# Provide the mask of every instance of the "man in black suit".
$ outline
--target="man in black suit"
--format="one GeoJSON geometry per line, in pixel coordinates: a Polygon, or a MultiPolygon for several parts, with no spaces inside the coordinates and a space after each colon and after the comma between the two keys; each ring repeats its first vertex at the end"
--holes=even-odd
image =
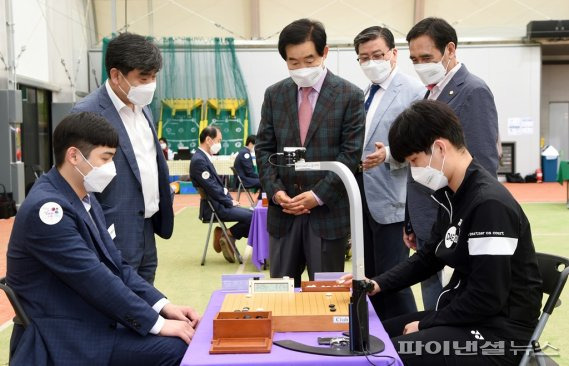
{"type": "Polygon", "coordinates": [[[241,179],[243,183],[245,188],[259,188],[261,187],[258,173],[255,171],[254,167],[253,160],[255,156],[254,150],[256,139],[256,135],[249,135],[246,140],[246,145],[239,152],[236,158],[234,163],[234,167],[237,173],[241,179]]]}

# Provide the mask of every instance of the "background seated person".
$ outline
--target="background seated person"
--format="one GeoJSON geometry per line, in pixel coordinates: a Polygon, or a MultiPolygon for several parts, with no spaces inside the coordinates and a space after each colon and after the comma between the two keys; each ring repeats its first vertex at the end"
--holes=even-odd
{"type": "Polygon", "coordinates": [[[392,156],[398,161],[407,160],[411,167],[414,180],[434,192],[431,197],[439,206],[438,216],[430,240],[405,262],[372,279],[374,287],[370,295],[385,291],[396,291],[424,280],[448,265],[454,269],[451,279],[439,297],[436,309],[404,315],[387,320],[384,325],[405,365],[517,365],[537,323],[542,299],[541,282],[529,223],[522,209],[505,187],[473,158],[466,148],[462,129],[457,117],[448,105],[437,101],[423,100],[413,104],[398,116],[388,133],[392,156]],[[420,347],[430,342],[438,343],[439,352],[428,352],[420,347]],[[475,355],[464,355],[471,351],[475,355]]]}
{"type": "Polygon", "coordinates": [[[103,191],[116,175],[113,159],[119,139],[114,129],[103,117],[87,112],[66,116],[53,133],[55,167],[36,182],[16,216],[7,252],[7,281],[17,294],[31,323],[27,328],[15,323],[12,336],[14,354],[10,365],[179,365],[200,319],[193,309],[171,304],[164,295],[139,276],[135,270],[123,260],[113,241],[114,225],[105,221],[102,209],[93,193],[103,191]]]}
{"type": "Polygon", "coordinates": [[[166,138],[161,137],[159,140],[161,150],[166,160],[172,160],[174,159],[174,155],[173,151],[169,148],[169,146],[168,142],[166,138]]]}
{"type": "MultiPolygon", "coordinates": [[[[239,202],[235,201],[224,186],[221,179],[217,173],[210,156],[218,153],[221,148],[222,135],[220,130],[212,126],[208,126],[202,130],[199,137],[200,145],[191,159],[190,168],[190,178],[194,185],[204,189],[206,193],[219,216],[222,221],[238,221],[228,231],[229,237],[233,244],[237,240],[248,236],[250,226],[252,218],[252,211],[248,209],[240,207],[239,202]]],[[[234,263],[235,257],[230,245],[222,235],[221,227],[216,227],[214,231],[214,241],[213,245],[214,249],[218,253],[222,251],[225,258],[228,262],[234,263]]],[[[211,210],[206,201],[201,200],[200,205],[201,216],[208,218],[211,216],[211,210]]]]}
{"type": "Polygon", "coordinates": [[[253,162],[256,137],[255,135],[249,135],[246,140],[246,146],[241,149],[238,154],[236,158],[234,163],[234,167],[237,173],[243,182],[245,188],[261,188],[259,177],[258,173],[255,170],[253,162]]]}

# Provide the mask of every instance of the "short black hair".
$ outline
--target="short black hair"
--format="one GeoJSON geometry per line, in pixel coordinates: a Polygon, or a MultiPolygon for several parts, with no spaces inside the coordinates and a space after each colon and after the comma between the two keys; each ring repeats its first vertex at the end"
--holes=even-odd
{"type": "Polygon", "coordinates": [[[158,139],[160,140],[158,141],[162,141],[167,144],[168,142],[166,138],[162,137],[158,139]]]}
{"type": "Polygon", "coordinates": [[[389,49],[395,48],[395,44],[394,37],[392,33],[389,29],[383,27],[377,26],[371,26],[361,31],[354,39],[354,47],[357,55],[359,52],[359,46],[364,43],[374,40],[378,38],[382,38],[385,42],[389,49]]]}
{"type": "Polygon", "coordinates": [[[448,22],[441,18],[430,17],[422,20],[415,25],[408,33],[406,39],[409,44],[411,40],[413,40],[421,36],[426,35],[432,38],[438,50],[443,54],[446,46],[448,43],[453,42],[457,48],[458,42],[456,31],[448,22]]]}
{"type": "Polygon", "coordinates": [[[200,143],[204,143],[207,137],[214,139],[217,137],[218,132],[219,128],[212,126],[207,126],[200,132],[199,139],[200,143]]]}
{"type": "Polygon", "coordinates": [[[430,154],[432,145],[436,139],[443,138],[447,139],[456,149],[461,149],[465,147],[465,140],[462,128],[458,118],[452,109],[445,103],[434,100],[421,100],[413,103],[396,118],[390,129],[388,138],[391,155],[398,161],[403,161],[412,154],[422,152],[430,154]]]}
{"type": "Polygon", "coordinates": [[[301,44],[307,41],[312,41],[319,56],[323,56],[325,47],[327,43],[327,38],[324,26],[321,22],[304,18],[295,21],[286,26],[280,33],[278,44],[278,50],[281,56],[285,61],[287,60],[286,49],[287,45],[296,45],[301,44]]]}
{"type": "Polygon", "coordinates": [[[101,146],[116,148],[119,142],[119,138],[117,133],[113,126],[103,117],[91,112],[81,112],[68,115],[58,124],[53,133],[53,145],[56,167],[61,167],[65,160],[66,153],[69,147],[74,147],[78,148],[87,160],[91,152],[95,148],[101,146]]]}
{"type": "Polygon", "coordinates": [[[246,140],[245,146],[248,146],[251,142],[254,146],[256,142],[256,135],[249,135],[246,140]]]}
{"type": "Polygon", "coordinates": [[[160,71],[162,64],[162,57],[159,49],[151,40],[137,34],[125,32],[120,34],[109,42],[105,56],[105,67],[108,76],[112,68],[117,68],[125,77],[131,70],[138,69],[143,74],[148,74],[160,71]]]}

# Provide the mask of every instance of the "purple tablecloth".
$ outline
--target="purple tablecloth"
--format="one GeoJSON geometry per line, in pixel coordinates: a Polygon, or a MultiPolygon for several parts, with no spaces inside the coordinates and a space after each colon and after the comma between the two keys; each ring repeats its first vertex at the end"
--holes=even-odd
{"type": "Polygon", "coordinates": [[[248,237],[248,243],[252,248],[252,262],[260,271],[266,259],[269,257],[269,237],[267,229],[267,214],[268,208],[262,206],[261,201],[260,201],[254,209],[252,220],[248,237]]]}
{"type": "MultiPolygon", "coordinates": [[[[209,355],[213,331],[213,319],[220,310],[225,294],[221,291],[215,291],[211,296],[210,301],[192,341],[182,361],[181,366],[214,365],[312,365],[370,365],[364,356],[345,357],[323,356],[292,351],[273,345],[270,353],[260,354],[221,354],[209,355]]],[[[403,365],[382,325],[372,307],[369,305],[370,320],[369,324],[370,332],[385,342],[385,350],[375,356],[391,356],[389,357],[369,357],[374,365],[390,365],[399,366],[403,365]]],[[[323,337],[338,336],[340,332],[288,332],[284,333],[275,333],[273,340],[291,339],[309,345],[317,346],[317,336],[323,337]]]]}

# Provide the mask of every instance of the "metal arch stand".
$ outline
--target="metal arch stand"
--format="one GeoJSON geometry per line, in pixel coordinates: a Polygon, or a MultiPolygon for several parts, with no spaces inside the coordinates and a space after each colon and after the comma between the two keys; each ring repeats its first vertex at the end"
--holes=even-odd
{"type": "Polygon", "coordinates": [[[350,210],[350,221],[352,244],[352,256],[353,289],[349,307],[349,348],[337,349],[326,347],[315,347],[288,340],[273,342],[282,347],[301,352],[337,356],[349,356],[379,353],[384,350],[384,343],[376,337],[369,335],[369,318],[367,302],[365,299],[370,283],[364,279],[364,262],[362,202],[358,185],[352,172],[342,163],[334,161],[316,162],[307,162],[301,161],[294,164],[296,171],[331,171],[338,175],[346,188],[349,200],[350,210]]]}

